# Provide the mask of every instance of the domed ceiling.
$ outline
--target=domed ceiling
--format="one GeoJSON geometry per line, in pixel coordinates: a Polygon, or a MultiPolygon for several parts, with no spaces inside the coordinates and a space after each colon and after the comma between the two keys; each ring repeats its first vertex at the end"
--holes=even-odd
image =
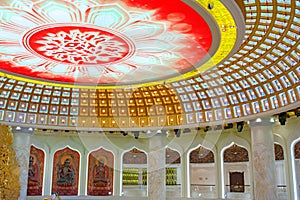
{"type": "Polygon", "coordinates": [[[206,126],[251,119],[260,116],[270,115],[299,107],[300,87],[299,81],[300,75],[299,59],[300,55],[299,39],[300,27],[300,2],[295,0],[249,0],[239,1],[199,0],[191,1],[169,0],[161,1],[123,0],[8,0],[0,3],[0,109],[0,121],[4,123],[53,128],[89,130],[117,130],[121,129],[138,130],[165,128],[206,126]]]}

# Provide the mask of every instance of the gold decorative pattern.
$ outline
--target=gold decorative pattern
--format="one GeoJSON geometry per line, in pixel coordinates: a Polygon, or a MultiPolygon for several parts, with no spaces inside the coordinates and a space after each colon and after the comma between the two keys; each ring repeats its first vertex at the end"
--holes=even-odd
{"type": "Polygon", "coordinates": [[[168,148],[166,150],[166,164],[179,164],[181,163],[181,159],[180,154],[176,151],[172,149],[168,148]]]}
{"type": "Polygon", "coordinates": [[[0,125],[0,157],[1,155],[0,162],[0,199],[6,200],[13,199],[18,199],[18,198],[20,194],[20,187],[19,176],[20,174],[16,157],[15,152],[11,146],[13,142],[13,139],[12,134],[8,127],[3,125],[0,125]]]}
{"type": "Polygon", "coordinates": [[[143,152],[135,148],[127,152],[123,155],[123,164],[147,164],[147,155],[143,152]]]}
{"type": "Polygon", "coordinates": [[[274,144],[275,159],[276,160],[284,160],[284,154],[282,146],[278,144],[274,144]]]}
{"type": "Polygon", "coordinates": [[[235,144],[233,145],[224,151],[224,162],[248,162],[249,160],[248,152],[247,149],[246,149],[235,144]]]}
{"type": "Polygon", "coordinates": [[[190,153],[190,163],[214,163],[214,155],[212,151],[201,146],[200,147],[194,150],[190,153]]]}

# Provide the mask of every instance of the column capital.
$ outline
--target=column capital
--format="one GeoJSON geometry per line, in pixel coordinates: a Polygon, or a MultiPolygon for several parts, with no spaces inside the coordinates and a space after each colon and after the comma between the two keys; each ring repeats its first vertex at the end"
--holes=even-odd
{"type": "Polygon", "coordinates": [[[272,117],[267,117],[265,118],[256,118],[258,119],[248,121],[248,123],[250,127],[263,126],[273,126],[275,122],[275,119],[272,117]]]}

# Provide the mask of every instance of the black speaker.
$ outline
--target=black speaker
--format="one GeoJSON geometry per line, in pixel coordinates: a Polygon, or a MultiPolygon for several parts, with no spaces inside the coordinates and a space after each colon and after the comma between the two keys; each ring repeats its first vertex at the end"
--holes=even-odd
{"type": "Polygon", "coordinates": [[[180,137],[181,133],[181,130],[179,129],[174,129],[174,132],[176,137],[180,137]]]}
{"type": "Polygon", "coordinates": [[[244,124],[243,120],[242,122],[237,122],[237,130],[238,132],[242,132],[244,124]]]}
{"type": "Polygon", "coordinates": [[[139,132],[138,131],[134,131],[133,134],[134,134],[134,138],[137,139],[139,138],[139,132]]]}
{"type": "Polygon", "coordinates": [[[208,132],[209,131],[213,129],[209,126],[207,126],[204,128],[204,132],[208,132]]]}
{"type": "Polygon", "coordinates": [[[278,119],[279,117],[279,121],[281,125],[285,125],[286,121],[286,120],[287,115],[285,111],[284,113],[280,113],[278,119]]]}
{"type": "Polygon", "coordinates": [[[123,136],[127,136],[129,134],[127,132],[123,131],[121,131],[121,133],[123,136]]]}

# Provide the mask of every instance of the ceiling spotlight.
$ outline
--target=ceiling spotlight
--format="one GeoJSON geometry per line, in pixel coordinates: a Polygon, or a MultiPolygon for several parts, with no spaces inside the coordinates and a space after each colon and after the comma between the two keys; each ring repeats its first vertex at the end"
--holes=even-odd
{"type": "Polygon", "coordinates": [[[285,111],[284,113],[280,113],[278,117],[279,119],[279,121],[281,125],[285,125],[286,121],[287,114],[285,111]]]}
{"type": "Polygon", "coordinates": [[[242,120],[241,122],[237,122],[237,130],[238,132],[242,132],[244,124],[244,123],[242,120]]]}
{"type": "Polygon", "coordinates": [[[174,129],[174,132],[176,137],[180,137],[181,133],[181,130],[179,129],[174,129]]]}
{"type": "Polygon", "coordinates": [[[204,132],[206,132],[212,129],[210,126],[206,126],[204,129],[204,132]]]}
{"type": "Polygon", "coordinates": [[[133,134],[134,134],[134,138],[137,139],[139,138],[139,132],[138,131],[134,131],[133,134]]]}
{"type": "Polygon", "coordinates": [[[121,131],[121,133],[123,136],[127,136],[129,134],[127,132],[123,131],[121,131]]]}

